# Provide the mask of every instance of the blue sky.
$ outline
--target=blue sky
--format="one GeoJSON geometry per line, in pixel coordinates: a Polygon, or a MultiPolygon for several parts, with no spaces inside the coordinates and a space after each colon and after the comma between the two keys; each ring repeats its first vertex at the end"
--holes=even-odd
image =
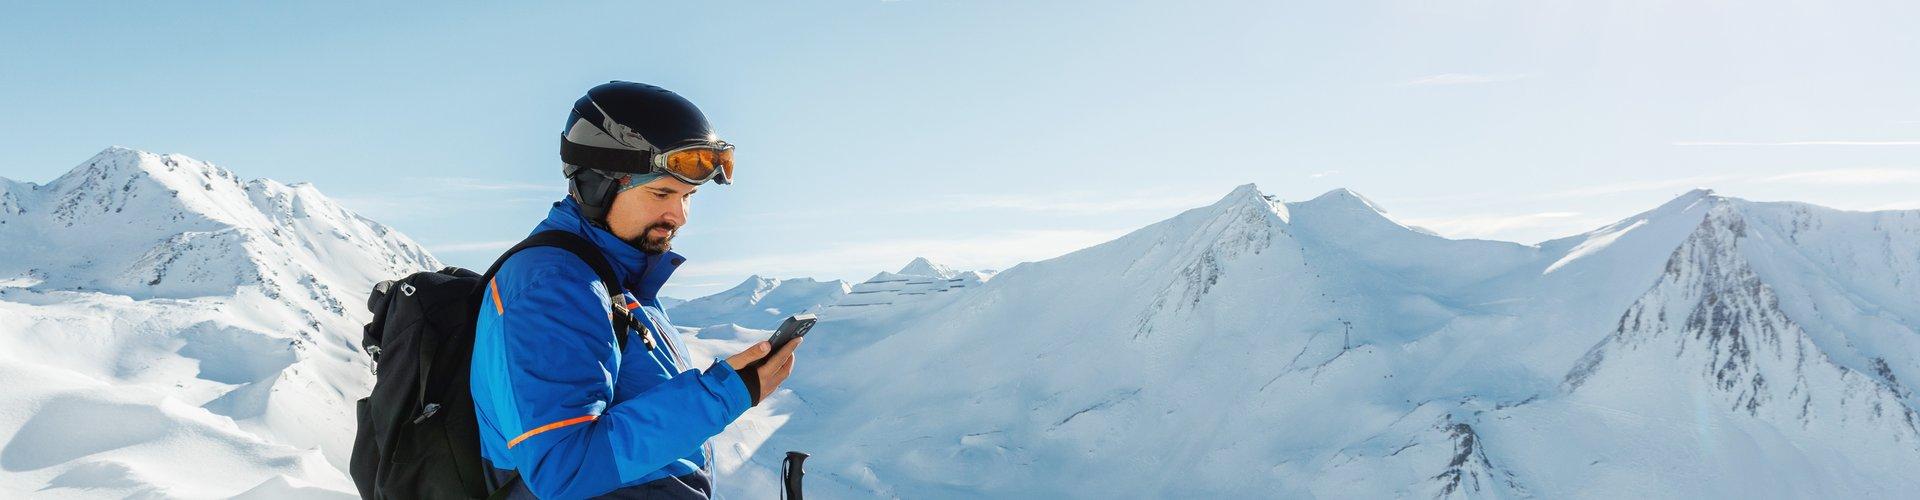
{"type": "Polygon", "coordinates": [[[718,291],[751,274],[860,279],[923,255],[964,268],[1001,268],[1087,246],[1213,200],[1243,182],[1292,201],[1344,186],[1366,195],[1401,219],[1448,235],[1533,242],[1592,229],[1700,186],[1748,199],[1808,201],[1847,209],[1920,209],[1920,34],[1920,6],[1912,2],[1703,1],[995,2],[905,0],[806,2],[311,3],[307,4],[36,2],[0,6],[0,177],[44,183],[110,144],[190,155],[252,177],[311,182],[357,211],[401,229],[452,264],[479,268],[529,229],[563,193],[555,144],[567,106],[587,88],[610,79],[645,81],[678,91],[701,105],[726,139],[740,145],[740,183],[703,189],[675,247],[691,258],[667,293],[690,297],[718,291]]]}

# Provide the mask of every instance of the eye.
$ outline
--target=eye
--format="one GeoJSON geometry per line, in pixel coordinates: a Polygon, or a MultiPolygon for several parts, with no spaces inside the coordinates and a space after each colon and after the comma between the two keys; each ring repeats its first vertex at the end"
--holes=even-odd
{"type": "Polygon", "coordinates": [[[667,196],[665,193],[661,193],[655,192],[657,193],[654,193],[657,199],[661,199],[663,200],[667,198],[667,196]]]}

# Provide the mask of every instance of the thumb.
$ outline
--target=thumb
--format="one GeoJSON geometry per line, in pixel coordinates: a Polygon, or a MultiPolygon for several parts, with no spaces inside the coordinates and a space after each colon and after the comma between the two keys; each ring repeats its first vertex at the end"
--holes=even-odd
{"type": "Polygon", "coordinates": [[[738,353],[728,358],[728,363],[736,370],[740,369],[752,362],[764,357],[771,349],[769,342],[761,341],[738,353]]]}

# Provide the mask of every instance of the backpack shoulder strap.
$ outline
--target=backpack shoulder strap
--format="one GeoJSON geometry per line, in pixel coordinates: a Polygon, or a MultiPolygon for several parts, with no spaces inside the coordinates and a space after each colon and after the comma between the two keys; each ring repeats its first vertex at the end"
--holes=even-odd
{"type": "Polygon", "coordinates": [[[513,255],[524,249],[535,247],[557,247],[568,251],[587,264],[605,285],[610,295],[619,295],[620,287],[610,265],[597,247],[585,239],[573,233],[561,230],[550,230],[534,234],[514,246],[501,255],[485,274],[483,282],[491,280],[497,273],[500,267],[513,255]]]}
{"type": "MultiPolygon", "coordinates": [[[[623,288],[615,277],[611,266],[606,260],[599,248],[579,235],[561,230],[549,230],[533,234],[502,254],[483,276],[480,282],[480,289],[484,290],[495,276],[503,264],[513,255],[524,249],[535,247],[557,247],[568,251],[587,264],[595,273],[604,286],[614,305],[613,309],[619,313],[626,313],[622,299],[623,288]]],[[[627,332],[624,323],[616,320],[614,327],[619,348],[624,350],[627,340],[627,332]]]]}

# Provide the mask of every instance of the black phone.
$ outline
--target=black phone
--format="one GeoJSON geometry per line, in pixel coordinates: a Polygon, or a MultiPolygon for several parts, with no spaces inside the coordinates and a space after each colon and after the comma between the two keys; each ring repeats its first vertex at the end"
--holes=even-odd
{"type": "Polygon", "coordinates": [[[796,338],[802,337],[809,331],[816,321],[816,316],[812,314],[796,314],[788,317],[769,339],[772,349],[770,353],[777,352],[787,343],[796,338]]]}

